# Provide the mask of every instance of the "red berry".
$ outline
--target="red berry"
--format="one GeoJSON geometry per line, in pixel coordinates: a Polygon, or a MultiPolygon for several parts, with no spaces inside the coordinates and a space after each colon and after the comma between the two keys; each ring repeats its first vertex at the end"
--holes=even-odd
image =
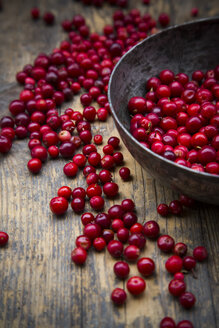
{"type": "Polygon", "coordinates": [[[198,261],[201,262],[205,260],[208,256],[208,254],[206,248],[203,246],[199,246],[195,248],[194,247],[193,254],[194,258],[198,261]]]}
{"type": "Polygon", "coordinates": [[[100,196],[93,196],[90,200],[90,204],[93,209],[97,211],[101,210],[104,206],[104,199],[100,196]]]}
{"type": "Polygon", "coordinates": [[[117,289],[114,289],[111,295],[111,298],[113,302],[117,305],[121,305],[125,303],[127,296],[126,292],[124,292],[126,291],[120,288],[115,288],[117,289]]]}
{"type": "Polygon", "coordinates": [[[186,289],[186,285],[184,281],[182,280],[178,280],[174,279],[170,281],[168,288],[170,293],[174,296],[178,297],[183,293],[184,293],[186,289]]]}
{"type": "Polygon", "coordinates": [[[85,166],[87,160],[85,156],[82,154],[77,154],[73,156],[73,161],[77,166],[81,168],[85,166]]]}
{"type": "Polygon", "coordinates": [[[167,253],[172,251],[174,247],[175,241],[174,243],[174,239],[171,236],[167,235],[161,235],[158,239],[157,244],[161,251],[166,252],[167,252],[167,253]]]}
{"type": "Polygon", "coordinates": [[[130,271],[129,266],[126,262],[122,261],[118,261],[120,262],[116,262],[114,266],[114,272],[117,277],[121,279],[126,279],[128,276],[130,271]]]}
{"type": "Polygon", "coordinates": [[[134,276],[130,278],[129,279],[126,285],[129,292],[134,295],[138,295],[144,292],[145,288],[146,288],[146,284],[143,278],[142,278],[138,276],[134,276]]]}
{"type": "Polygon", "coordinates": [[[189,321],[187,320],[183,320],[181,321],[177,324],[176,328],[194,328],[193,324],[189,321]]]}
{"type": "Polygon", "coordinates": [[[194,257],[190,256],[185,256],[187,257],[184,257],[183,261],[183,265],[185,269],[190,271],[190,270],[194,269],[196,265],[196,261],[194,257]]]}
{"type": "Polygon", "coordinates": [[[2,231],[0,231],[0,246],[5,246],[8,242],[9,237],[7,233],[2,231]]]}
{"type": "Polygon", "coordinates": [[[112,182],[108,182],[106,183],[105,183],[103,187],[103,192],[107,195],[105,196],[111,197],[115,197],[118,193],[118,191],[119,189],[117,184],[112,182]]]}
{"type": "Polygon", "coordinates": [[[121,256],[123,252],[123,244],[119,241],[115,240],[111,240],[108,244],[107,249],[111,256],[115,258],[117,258],[121,257],[121,256]]]}
{"type": "Polygon", "coordinates": [[[68,200],[67,202],[66,198],[62,197],[55,197],[51,199],[50,204],[50,208],[53,213],[57,215],[61,215],[65,213],[67,211],[68,207],[68,200]]]}
{"type": "Polygon", "coordinates": [[[127,246],[124,250],[124,256],[127,261],[134,261],[138,258],[140,254],[140,250],[137,246],[133,245],[131,245],[127,246]]]}
{"type": "Polygon", "coordinates": [[[40,159],[36,158],[31,158],[33,159],[30,159],[27,165],[28,168],[30,172],[35,173],[33,174],[39,173],[42,167],[42,163],[40,159]]]}
{"type": "Polygon", "coordinates": [[[144,224],[143,228],[143,232],[146,237],[153,239],[155,239],[159,236],[160,230],[158,223],[156,221],[150,220],[152,221],[148,221],[144,224]]]}
{"type": "Polygon", "coordinates": [[[76,176],[78,170],[78,166],[74,163],[72,162],[70,162],[66,164],[65,165],[63,169],[64,174],[69,177],[73,177],[76,176]]]}
{"type": "Polygon", "coordinates": [[[176,215],[180,215],[181,214],[183,209],[181,203],[177,200],[173,200],[175,201],[171,201],[169,205],[169,210],[172,214],[176,215]]]}
{"type": "Polygon", "coordinates": [[[184,257],[186,255],[187,251],[187,245],[183,243],[179,242],[180,243],[176,243],[174,247],[173,253],[176,255],[181,256],[179,257],[184,257]]]}
{"type": "Polygon", "coordinates": [[[122,208],[125,212],[129,212],[134,210],[135,206],[134,202],[130,199],[124,199],[121,204],[122,208]]]}
{"type": "Polygon", "coordinates": [[[79,213],[83,211],[85,206],[85,200],[83,198],[77,197],[75,199],[74,197],[71,203],[71,206],[74,212],[79,213]]]}
{"type": "Polygon", "coordinates": [[[81,187],[76,187],[78,188],[74,188],[72,192],[72,196],[73,198],[77,198],[77,197],[85,199],[86,195],[86,193],[85,189],[81,187]]]}
{"type": "MultiPolygon", "coordinates": [[[[33,158],[37,158],[41,160],[42,162],[46,161],[47,157],[47,151],[45,147],[41,146],[35,146],[31,151],[31,157],[33,158]]],[[[1,148],[0,150],[1,152],[1,148]]]]}
{"type": "Polygon", "coordinates": [[[78,247],[76,248],[72,251],[71,256],[73,262],[78,265],[81,265],[85,263],[87,257],[87,253],[85,249],[81,247],[78,247]]]}
{"type": "Polygon", "coordinates": [[[83,225],[85,226],[89,223],[93,222],[94,220],[94,215],[91,213],[87,212],[87,213],[82,214],[81,219],[83,225]]]}
{"type": "Polygon", "coordinates": [[[92,243],[91,245],[91,241],[87,236],[83,235],[81,235],[77,237],[75,242],[77,247],[80,247],[86,249],[84,250],[88,250],[91,247],[92,243]]]}
{"type": "Polygon", "coordinates": [[[183,260],[181,259],[182,258],[176,255],[174,255],[169,258],[168,259],[165,264],[165,266],[168,272],[172,273],[173,274],[177,273],[177,272],[181,271],[183,264],[183,260]]]}
{"type": "Polygon", "coordinates": [[[68,200],[70,199],[72,192],[71,188],[67,186],[63,186],[59,188],[57,194],[59,197],[63,197],[67,199],[68,200]]]}
{"type": "Polygon", "coordinates": [[[157,208],[157,212],[162,216],[166,217],[168,215],[169,211],[169,207],[165,204],[159,204],[157,208]]]}
{"type": "Polygon", "coordinates": [[[160,328],[176,328],[176,325],[174,321],[171,317],[166,317],[162,319],[160,323],[160,328]]]}
{"type": "Polygon", "coordinates": [[[108,144],[110,145],[115,149],[119,148],[120,140],[120,139],[114,136],[112,138],[111,136],[108,140],[108,144]]]}
{"type": "Polygon", "coordinates": [[[117,232],[117,237],[120,242],[125,243],[128,241],[129,235],[129,230],[126,228],[120,228],[117,232]]]}
{"type": "Polygon", "coordinates": [[[130,176],[130,172],[129,168],[125,167],[123,167],[119,170],[119,174],[124,181],[125,181],[129,180],[130,176]]]}
{"type": "Polygon", "coordinates": [[[155,270],[155,264],[153,260],[152,259],[143,257],[144,258],[139,259],[137,263],[137,267],[139,272],[144,276],[149,276],[153,274],[155,270]]]}
{"type": "Polygon", "coordinates": [[[103,169],[105,170],[101,170],[99,173],[99,178],[102,183],[106,183],[111,181],[112,179],[112,175],[110,171],[103,169]]]}
{"type": "Polygon", "coordinates": [[[134,234],[130,234],[132,235],[130,236],[128,241],[129,245],[134,245],[138,247],[139,249],[143,249],[145,247],[146,241],[146,240],[142,233],[132,233],[134,234]]]}
{"type": "Polygon", "coordinates": [[[93,247],[94,245],[95,250],[100,251],[101,251],[105,248],[106,244],[106,242],[104,238],[100,237],[96,238],[95,238],[93,242],[93,247]]]}
{"type": "Polygon", "coordinates": [[[196,301],[196,299],[194,295],[190,292],[186,292],[182,294],[179,299],[180,303],[184,308],[188,309],[194,306],[194,305],[196,301]]]}
{"type": "Polygon", "coordinates": [[[95,134],[94,139],[95,144],[99,145],[102,144],[103,137],[100,135],[96,135],[95,134]]]}

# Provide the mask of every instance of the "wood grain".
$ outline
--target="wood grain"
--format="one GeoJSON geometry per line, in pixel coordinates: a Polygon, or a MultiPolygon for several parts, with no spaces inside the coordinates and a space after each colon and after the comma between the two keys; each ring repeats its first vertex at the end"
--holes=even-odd
{"type": "MultiPolygon", "coordinates": [[[[179,196],[172,191],[165,188],[143,171],[122,145],[121,149],[124,153],[125,163],[131,169],[133,178],[130,182],[122,183],[116,168],[114,176],[120,187],[120,199],[106,202],[106,210],[111,204],[130,197],[135,201],[140,222],[153,219],[161,225],[161,232],[170,234],[178,241],[187,242],[191,253],[193,247],[200,244],[206,246],[210,254],[208,262],[197,265],[197,281],[189,275],[186,279],[188,290],[194,292],[197,298],[197,304],[192,311],[182,310],[177,301],[168,294],[167,287],[170,276],[164,271],[164,263],[167,257],[158,251],[156,243],[149,241],[143,255],[151,257],[156,261],[156,277],[146,279],[147,291],[139,298],[128,296],[127,304],[121,308],[115,308],[110,302],[110,293],[113,288],[125,285],[115,277],[112,270],[114,262],[108,253],[97,254],[91,251],[84,268],[77,267],[71,263],[70,257],[75,238],[82,230],[79,215],[73,214],[70,208],[65,218],[58,218],[52,215],[49,209],[49,200],[56,195],[57,190],[61,185],[78,186],[86,186],[81,173],[73,180],[66,178],[62,172],[64,160],[49,160],[38,177],[30,175],[25,165],[30,157],[26,140],[15,142],[11,151],[7,156],[0,156],[0,221],[0,230],[9,232],[10,240],[6,248],[0,248],[0,328],[28,327],[32,328],[73,327],[109,328],[114,327],[158,327],[161,318],[167,314],[177,320],[190,319],[196,328],[219,327],[219,315],[218,311],[219,295],[218,279],[219,273],[218,251],[219,209],[214,206],[199,204],[195,209],[186,211],[182,218],[173,216],[167,219],[157,216],[156,207],[161,202],[169,202],[179,196]]],[[[113,10],[109,5],[99,9],[88,7],[84,8],[80,3],[68,0],[56,1],[11,0],[3,2],[3,10],[0,14],[0,42],[1,46],[0,67],[0,116],[6,115],[9,102],[18,96],[21,89],[15,81],[15,73],[28,63],[32,63],[38,52],[51,52],[66,36],[59,24],[64,18],[70,18],[77,13],[84,13],[92,31],[101,31],[105,23],[110,23],[113,10]],[[29,16],[30,7],[37,4],[43,11],[52,9],[56,15],[57,23],[52,27],[45,27],[42,21],[32,22],[29,16]]],[[[156,19],[162,10],[171,13],[171,23],[176,24],[190,20],[190,11],[193,6],[198,6],[201,18],[219,14],[218,1],[167,1],[151,1],[150,7],[141,7],[141,1],[130,1],[132,7],[136,6],[145,12],[149,11],[156,19]]],[[[93,132],[103,134],[105,143],[110,135],[118,135],[111,117],[107,122],[102,124],[95,122],[93,132]]],[[[76,97],[73,102],[64,105],[62,110],[70,106],[76,109],[80,109],[79,101],[76,97]]],[[[135,265],[131,263],[131,275],[137,273],[135,265]]]]}

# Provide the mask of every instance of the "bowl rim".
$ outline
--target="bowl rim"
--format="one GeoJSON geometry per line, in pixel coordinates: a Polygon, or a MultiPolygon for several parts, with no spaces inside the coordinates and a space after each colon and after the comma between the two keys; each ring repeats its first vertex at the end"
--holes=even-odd
{"type": "Polygon", "coordinates": [[[204,18],[187,22],[182,24],[174,25],[163,30],[153,35],[149,36],[134,46],[123,55],[115,66],[111,74],[108,86],[108,98],[113,118],[123,131],[126,134],[131,138],[133,142],[137,144],[142,150],[147,152],[151,155],[165,162],[174,166],[178,169],[181,169],[187,171],[191,174],[194,174],[198,176],[204,176],[209,178],[212,180],[219,180],[219,175],[217,175],[205,172],[201,172],[176,163],[157,154],[150,149],[145,147],[136,139],[132,135],[129,130],[124,127],[117,115],[112,104],[112,100],[111,89],[112,82],[115,73],[121,64],[122,61],[133,52],[136,48],[140,47],[143,43],[147,43],[148,40],[156,38],[161,35],[165,34],[171,30],[175,30],[183,28],[188,26],[192,26],[197,24],[202,23],[214,22],[219,23],[219,17],[217,16],[210,18],[204,18]]]}

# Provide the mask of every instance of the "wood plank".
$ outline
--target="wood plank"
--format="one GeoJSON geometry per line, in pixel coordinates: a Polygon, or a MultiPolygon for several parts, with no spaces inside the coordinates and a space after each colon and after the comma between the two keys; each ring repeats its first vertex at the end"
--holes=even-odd
{"type": "MultiPolygon", "coordinates": [[[[210,255],[208,262],[198,265],[198,280],[187,275],[186,280],[189,290],[193,291],[197,297],[197,304],[193,311],[184,311],[168,293],[167,286],[171,276],[164,271],[164,263],[167,257],[159,252],[155,243],[148,240],[143,255],[153,257],[157,268],[155,277],[147,279],[147,292],[139,298],[128,296],[127,304],[121,308],[115,308],[110,302],[110,293],[113,288],[125,285],[114,277],[113,270],[114,261],[107,252],[99,254],[91,252],[84,268],[77,267],[71,263],[70,256],[76,236],[83,231],[79,215],[74,215],[70,209],[65,217],[59,219],[51,214],[48,204],[50,199],[55,196],[58,188],[66,184],[73,187],[86,185],[81,173],[73,180],[65,177],[62,172],[64,160],[50,160],[44,167],[41,174],[36,177],[30,175],[26,168],[26,163],[30,157],[26,140],[15,142],[11,152],[6,156],[0,156],[1,166],[0,206],[1,220],[0,229],[9,233],[10,241],[7,247],[0,249],[0,328],[15,327],[99,327],[103,328],[112,327],[158,327],[160,319],[166,315],[174,317],[177,321],[187,318],[192,320],[196,327],[206,328],[219,326],[218,304],[219,300],[218,280],[219,272],[218,253],[219,249],[217,232],[219,227],[218,219],[219,211],[215,206],[199,204],[196,209],[186,211],[183,217],[172,216],[167,219],[161,218],[155,210],[160,202],[169,202],[179,196],[175,192],[162,186],[143,171],[122,145],[121,149],[124,153],[125,163],[132,171],[133,178],[130,182],[122,183],[116,168],[114,175],[120,186],[120,199],[106,202],[106,209],[113,204],[130,197],[136,201],[139,221],[154,219],[160,224],[162,233],[169,233],[178,241],[186,242],[191,250],[195,246],[201,244],[206,245],[210,255]]],[[[15,82],[15,73],[27,63],[31,63],[39,52],[50,53],[66,35],[57,23],[52,27],[45,27],[41,21],[32,22],[29,17],[29,10],[36,3],[32,0],[12,0],[4,3],[4,9],[0,14],[1,31],[0,36],[1,51],[0,62],[0,100],[1,116],[7,114],[7,108],[10,101],[18,96],[21,89],[15,82]]],[[[46,2],[42,0],[37,2],[42,11],[53,9],[59,22],[78,13],[83,13],[91,26],[91,30],[101,32],[103,26],[111,21],[112,8],[106,5],[100,9],[88,7],[84,8],[80,3],[68,0],[58,1],[50,0],[46,2]]],[[[219,14],[218,1],[214,0],[210,2],[185,0],[183,3],[170,0],[152,2],[150,7],[142,7],[140,0],[131,2],[131,7],[137,6],[145,12],[149,12],[156,18],[161,11],[171,12],[171,22],[175,24],[190,20],[190,11],[193,6],[199,6],[201,17],[219,14]]],[[[118,135],[111,117],[106,124],[94,123],[93,132],[103,134],[105,143],[110,135],[118,135]]],[[[73,102],[64,105],[63,109],[69,106],[80,109],[80,104],[77,97],[73,102]]],[[[131,274],[137,273],[135,265],[131,264],[131,274]]]]}

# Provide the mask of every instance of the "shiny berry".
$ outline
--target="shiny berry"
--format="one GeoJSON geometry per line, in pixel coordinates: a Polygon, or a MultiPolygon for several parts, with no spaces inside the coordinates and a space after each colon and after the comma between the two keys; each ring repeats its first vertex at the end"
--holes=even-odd
{"type": "Polygon", "coordinates": [[[80,247],[86,249],[84,250],[88,250],[91,246],[92,245],[91,241],[88,237],[84,235],[81,235],[77,237],[75,242],[77,247],[80,247]]]}
{"type": "Polygon", "coordinates": [[[170,293],[174,296],[178,297],[185,292],[186,288],[186,285],[184,281],[180,280],[179,280],[174,279],[170,281],[168,288],[170,293]]]}
{"type": "Polygon", "coordinates": [[[146,284],[143,278],[142,278],[138,276],[134,276],[130,278],[129,279],[126,285],[129,292],[134,295],[138,295],[144,292],[145,288],[146,288],[146,284]]]}
{"type": "Polygon", "coordinates": [[[157,244],[161,251],[165,252],[167,253],[172,251],[174,247],[175,241],[174,243],[174,239],[171,236],[167,235],[161,235],[157,241],[157,244]]]}
{"type": "Polygon", "coordinates": [[[144,276],[149,276],[153,274],[155,270],[155,265],[154,261],[150,258],[142,257],[144,258],[139,259],[137,263],[137,267],[139,272],[144,276]]]}
{"type": "Polygon", "coordinates": [[[186,292],[182,294],[179,299],[180,303],[184,308],[188,309],[192,308],[195,304],[196,300],[195,296],[190,292],[186,292]]]}
{"type": "Polygon", "coordinates": [[[152,239],[156,239],[159,235],[160,231],[160,228],[157,222],[152,220],[151,221],[147,221],[144,225],[143,228],[143,232],[145,236],[152,239]]]}
{"type": "Polygon", "coordinates": [[[66,198],[62,197],[55,197],[51,199],[50,204],[50,208],[53,213],[57,215],[61,215],[65,213],[67,211],[68,207],[68,200],[67,202],[66,198]]]}
{"type": "Polygon", "coordinates": [[[114,304],[115,303],[117,305],[123,305],[125,303],[127,296],[127,295],[124,289],[119,288],[115,288],[117,289],[114,289],[111,295],[111,298],[114,304]]]}
{"type": "Polygon", "coordinates": [[[182,270],[183,264],[183,260],[178,255],[174,255],[167,259],[167,260],[165,264],[165,266],[168,272],[172,273],[173,274],[174,274],[182,270]]]}
{"type": "Polygon", "coordinates": [[[157,208],[157,212],[162,216],[166,217],[168,215],[169,211],[169,207],[165,204],[159,204],[157,208]]]}
{"type": "Polygon", "coordinates": [[[85,263],[87,257],[87,253],[85,249],[81,247],[78,247],[74,249],[71,254],[71,258],[74,263],[78,265],[81,265],[85,263]]]}
{"type": "Polygon", "coordinates": [[[0,231],[0,246],[4,246],[8,243],[9,237],[7,233],[2,231],[0,231]]]}
{"type": "Polygon", "coordinates": [[[162,319],[160,323],[160,328],[176,328],[176,325],[174,321],[171,317],[166,317],[162,319]]]}
{"type": "Polygon", "coordinates": [[[121,279],[126,279],[128,277],[130,270],[128,263],[127,263],[123,261],[118,261],[120,262],[116,262],[113,269],[114,269],[114,272],[117,277],[121,279]]]}
{"type": "Polygon", "coordinates": [[[194,247],[193,254],[193,255],[195,259],[196,260],[200,262],[204,261],[208,256],[208,254],[206,248],[203,246],[199,246],[195,248],[194,247]]]}
{"type": "Polygon", "coordinates": [[[190,270],[194,269],[196,265],[196,261],[194,257],[190,256],[185,256],[187,257],[184,257],[183,261],[183,265],[185,269],[190,271],[190,270]]]}
{"type": "Polygon", "coordinates": [[[33,158],[29,160],[27,166],[30,172],[35,174],[39,173],[42,167],[42,163],[40,159],[36,158],[33,158]]]}
{"type": "Polygon", "coordinates": [[[187,245],[181,242],[177,243],[176,243],[173,250],[173,253],[178,256],[183,257],[186,255],[187,251],[187,245]]]}

